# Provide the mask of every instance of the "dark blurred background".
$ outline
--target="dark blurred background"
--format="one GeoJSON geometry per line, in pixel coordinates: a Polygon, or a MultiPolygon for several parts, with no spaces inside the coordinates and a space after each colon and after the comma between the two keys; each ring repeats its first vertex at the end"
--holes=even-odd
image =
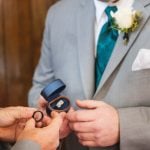
{"type": "Polygon", "coordinates": [[[27,94],[31,86],[33,73],[39,58],[42,38],[44,28],[44,24],[47,11],[50,6],[56,2],[56,0],[0,0],[0,107],[9,106],[22,105],[27,106],[27,94]]]}

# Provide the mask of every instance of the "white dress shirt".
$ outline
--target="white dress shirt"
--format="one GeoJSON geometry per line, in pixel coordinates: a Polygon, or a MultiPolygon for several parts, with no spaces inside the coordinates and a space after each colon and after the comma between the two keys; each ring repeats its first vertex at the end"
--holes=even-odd
{"type": "MultiPolygon", "coordinates": [[[[97,45],[97,41],[98,41],[99,34],[103,25],[107,22],[108,19],[107,16],[104,11],[105,11],[105,9],[108,5],[112,5],[109,3],[103,2],[99,0],[94,0],[94,2],[96,10],[96,14],[95,27],[95,48],[96,50],[97,45]]],[[[123,7],[132,7],[132,6],[134,2],[134,0],[120,0],[116,3],[113,4],[116,5],[118,8],[123,7]]],[[[96,51],[95,50],[95,55],[96,55],[96,51]]]]}

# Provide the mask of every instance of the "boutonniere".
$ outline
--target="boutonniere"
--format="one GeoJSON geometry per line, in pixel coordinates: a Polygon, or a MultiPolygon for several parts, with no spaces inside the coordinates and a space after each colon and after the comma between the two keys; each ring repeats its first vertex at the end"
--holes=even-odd
{"type": "Polygon", "coordinates": [[[127,44],[129,40],[129,35],[130,33],[135,31],[139,26],[142,16],[141,12],[134,10],[132,9],[134,8],[119,8],[117,12],[111,12],[111,16],[113,17],[113,23],[112,28],[113,28],[123,33],[124,33],[123,39],[125,44],[127,44]]]}

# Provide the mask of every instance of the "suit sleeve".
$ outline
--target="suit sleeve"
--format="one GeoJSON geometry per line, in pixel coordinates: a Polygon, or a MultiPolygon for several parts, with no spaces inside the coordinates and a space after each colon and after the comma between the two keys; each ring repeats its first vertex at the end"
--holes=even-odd
{"type": "Polygon", "coordinates": [[[9,143],[0,141],[0,150],[10,150],[11,149],[11,145],[9,143]]]}
{"type": "Polygon", "coordinates": [[[44,88],[47,83],[51,82],[54,78],[53,70],[52,67],[51,58],[50,35],[50,31],[52,19],[52,14],[49,9],[49,12],[47,16],[45,28],[43,40],[42,45],[41,54],[40,59],[35,71],[32,82],[32,87],[29,92],[28,96],[28,100],[29,106],[34,107],[38,106],[37,105],[38,99],[40,95],[41,90],[44,88]]]}
{"type": "Polygon", "coordinates": [[[144,150],[149,150],[150,140],[150,108],[148,107],[136,107],[132,108],[125,108],[119,109],[120,123],[120,150],[135,150],[139,149],[144,150]]]}
{"type": "Polygon", "coordinates": [[[18,142],[13,146],[11,150],[41,150],[41,148],[39,144],[31,141],[20,141],[18,142]]]}

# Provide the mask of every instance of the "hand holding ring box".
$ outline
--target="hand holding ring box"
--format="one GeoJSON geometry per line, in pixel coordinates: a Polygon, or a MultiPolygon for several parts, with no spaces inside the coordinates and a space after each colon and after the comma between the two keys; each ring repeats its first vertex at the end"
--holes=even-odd
{"type": "MultiPolygon", "coordinates": [[[[66,86],[63,82],[62,80],[58,79],[56,80],[55,80],[47,85],[41,92],[41,97],[42,95],[47,102],[48,102],[48,104],[46,108],[47,115],[50,115],[52,111],[63,112],[68,112],[70,108],[71,104],[70,105],[70,100],[65,96],[61,96],[60,94],[66,87],[66,86]]],[[[35,119],[36,113],[36,111],[33,116],[34,119],[37,120],[35,119]]],[[[38,111],[37,111],[38,114],[40,112],[38,111]]],[[[37,119],[40,120],[42,119],[37,119]]],[[[42,114],[41,116],[43,116],[42,114]]]]}

